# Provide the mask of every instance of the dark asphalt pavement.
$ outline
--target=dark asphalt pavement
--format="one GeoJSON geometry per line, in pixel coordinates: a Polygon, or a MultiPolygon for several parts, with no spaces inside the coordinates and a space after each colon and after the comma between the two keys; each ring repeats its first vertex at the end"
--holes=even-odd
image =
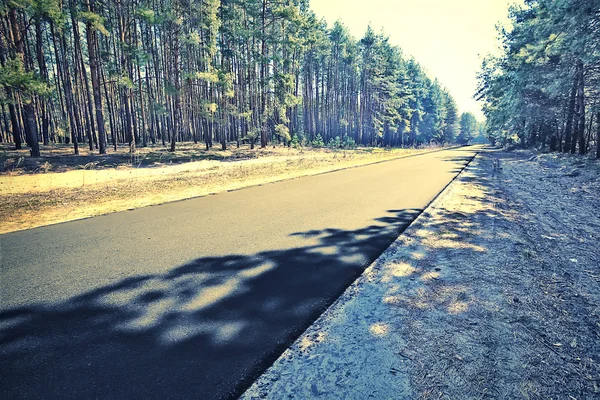
{"type": "Polygon", "coordinates": [[[449,182],[474,155],[474,147],[444,151],[314,176],[14,233],[0,235],[0,396],[7,399],[34,398],[86,399],[91,398],[221,399],[238,395],[372,262],[449,182]]]}

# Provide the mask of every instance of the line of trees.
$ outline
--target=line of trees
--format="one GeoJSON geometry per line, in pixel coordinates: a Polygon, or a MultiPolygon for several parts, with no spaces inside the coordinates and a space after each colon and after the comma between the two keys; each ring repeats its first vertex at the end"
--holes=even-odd
{"type": "Polygon", "coordinates": [[[555,151],[584,154],[595,150],[596,157],[600,159],[600,2],[596,0],[526,0],[524,6],[511,8],[510,15],[513,26],[512,30],[500,30],[504,46],[502,56],[485,58],[479,78],[480,88],[477,96],[485,102],[484,111],[492,139],[502,143],[517,142],[524,146],[539,146],[555,151]]]}
{"type": "Polygon", "coordinates": [[[270,142],[288,143],[297,140],[391,146],[410,146],[435,141],[441,143],[452,142],[458,133],[459,116],[454,98],[436,81],[430,79],[415,60],[404,58],[400,49],[390,44],[386,35],[376,33],[369,27],[363,38],[355,40],[340,21],[330,28],[310,10],[308,0],[6,0],[0,6],[0,140],[13,142],[18,150],[24,141],[31,149],[32,156],[39,156],[39,143],[71,143],[76,155],[81,144],[101,153],[125,143],[133,153],[137,146],[160,143],[174,151],[177,143],[182,141],[205,142],[207,150],[216,142],[225,150],[230,143],[244,142],[265,147],[270,142]]]}

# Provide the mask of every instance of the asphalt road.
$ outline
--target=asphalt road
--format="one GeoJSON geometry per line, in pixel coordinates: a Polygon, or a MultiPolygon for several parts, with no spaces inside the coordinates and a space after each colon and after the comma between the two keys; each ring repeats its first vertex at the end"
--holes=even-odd
{"type": "Polygon", "coordinates": [[[476,152],[472,147],[439,152],[209,196],[14,233],[0,235],[0,373],[1,398],[56,398],[67,399],[100,398],[220,399],[239,395],[392,241],[453,178],[476,152]]]}

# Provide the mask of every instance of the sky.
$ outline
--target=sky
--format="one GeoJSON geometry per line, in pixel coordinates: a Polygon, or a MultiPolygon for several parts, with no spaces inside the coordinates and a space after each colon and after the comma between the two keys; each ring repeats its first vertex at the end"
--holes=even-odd
{"type": "Polygon", "coordinates": [[[504,0],[311,0],[311,7],[318,16],[324,17],[331,27],[336,20],[341,20],[356,38],[362,37],[369,23],[377,33],[382,31],[390,37],[390,42],[401,47],[406,57],[413,56],[427,71],[430,78],[436,78],[446,87],[457,102],[461,112],[471,111],[478,119],[483,120],[480,104],[472,98],[477,86],[476,75],[480,68],[482,57],[491,52],[497,52],[500,43],[495,27],[498,23],[507,24],[508,7],[514,1],[504,0]]]}

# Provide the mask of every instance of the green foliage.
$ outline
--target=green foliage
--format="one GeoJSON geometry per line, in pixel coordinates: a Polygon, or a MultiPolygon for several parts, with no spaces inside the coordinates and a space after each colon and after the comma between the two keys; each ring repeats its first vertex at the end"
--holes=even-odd
{"type": "Polygon", "coordinates": [[[155,11],[149,8],[145,7],[140,7],[138,10],[138,14],[144,22],[148,23],[149,24],[154,24],[157,20],[155,11]]]}
{"type": "Polygon", "coordinates": [[[254,129],[249,130],[247,134],[247,138],[254,142],[260,137],[260,131],[258,128],[254,128],[254,129]]]}
{"type": "Polygon", "coordinates": [[[299,142],[298,135],[294,134],[291,139],[289,144],[291,147],[296,149],[297,148],[301,147],[300,140],[299,142]]]}
{"type": "Polygon", "coordinates": [[[334,137],[336,138],[331,138],[328,143],[327,146],[329,148],[333,149],[337,149],[341,147],[341,141],[339,136],[334,137]]]}
{"type": "Polygon", "coordinates": [[[156,114],[159,115],[163,115],[161,116],[167,115],[167,111],[166,107],[162,104],[158,103],[154,103],[153,105],[153,109],[156,114]]]}
{"type": "Polygon", "coordinates": [[[351,150],[356,149],[357,146],[355,141],[353,138],[346,136],[343,140],[341,144],[341,146],[342,148],[351,150]]]}
{"type": "Polygon", "coordinates": [[[300,148],[305,147],[311,145],[311,142],[305,133],[299,132],[294,135],[295,136],[296,136],[299,143],[299,146],[300,148]]]}
{"type": "Polygon", "coordinates": [[[282,124],[279,124],[275,126],[275,132],[285,143],[289,142],[291,138],[290,136],[289,129],[286,125],[282,124]]]}
{"type": "Polygon", "coordinates": [[[193,31],[184,35],[182,39],[182,42],[193,46],[199,46],[201,43],[201,38],[199,32],[195,31],[193,31]]]}
{"type": "Polygon", "coordinates": [[[134,89],[136,87],[135,86],[131,78],[130,78],[126,75],[121,75],[117,77],[117,85],[123,87],[130,89],[134,89]]]}
{"type": "Polygon", "coordinates": [[[56,23],[60,23],[62,16],[60,4],[58,0],[30,0],[30,4],[31,10],[28,12],[35,17],[41,20],[47,20],[52,21],[56,23]]]}
{"type": "Polygon", "coordinates": [[[483,61],[479,76],[479,85],[477,97],[484,102],[483,112],[486,116],[488,133],[493,141],[504,145],[515,142],[525,145],[548,146],[573,152],[575,140],[581,153],[587,151],[585,129],[589,138],[591,125],[585,126],[586,115],[577,111],[582,109],[594,113],[600,109],[596,100],[600,94],[600,30],[596,28],[600,22],[600,3],[594,0],[529,0],[522,6],[511,7],[510,15],[513,26],[511,30],[500,29],[504,52],[498,56],[489,56],[483,61]]]}
{"type": "Polygon", "coordinates": [[[4,66],[0,66],[0,87],[7,87],[20,92],[28,99],[32,96],[36,95],[41,96],[47,96],[50,92],[50,88],[32,72],[26,72],[22,62],[16,58],[8,59],[4,66]]]}
{"type": "Polygon", "coordinates": [[[470,112],[466,112],[461,115],[460,122],[460,133],[456,140],[457,143],[465,145],[477,135],[478,127],[478,123],[474,115],[470,112]]]}
{"type": "Polygon", "coordinates": [[[98,30],[101,33],[106,36],[110,36],[110,33],[104,25],[104,18],[101,16],[95,13],[87,11],[80,11],[79,14],[83,21],[90,25],[94,29],[98,30]]]}
{"type": "Polygon", "coordinates": [[[458,108],[454,100],[447,91],[444,91],[444,100],[443,100],[445,112],[443,123],[441,143],[444,144],[449,143],[453,143],[458,135],[460,130],[459,121],[458,108]]]}
{"type": "Polygon", "coordinates": [[[316,148],[321,148],[325,146],[325,144],[321,134],[318,134],[312,142],[312,146],[316,148]]]}
{"type": "Polygon", "coordinates": [[[208,82],[215,83],[219,82],[219,76],[217,73],[211,72],[201,72],[200,71],[193,73],[191,76],[199,80],[208,82]]]}
{"type": "Polygon", "coordinates": [[[164,90],[166,95],[173,96],[177,95],[180,93],[180,89],[178,88],[170,82],[164,82],[164,90]]]}

